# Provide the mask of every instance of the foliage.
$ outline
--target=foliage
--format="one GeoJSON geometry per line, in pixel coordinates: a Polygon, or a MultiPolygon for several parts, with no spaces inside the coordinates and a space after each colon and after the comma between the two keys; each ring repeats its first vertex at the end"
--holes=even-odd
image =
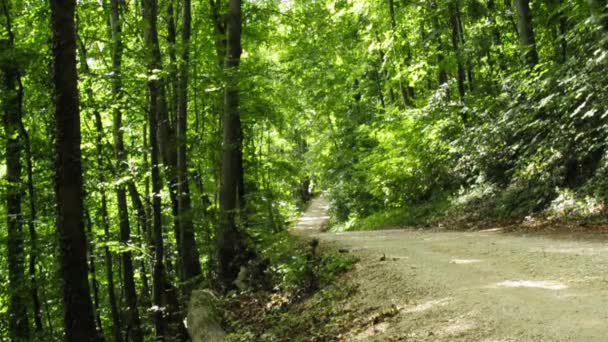
{"type": "MultiPolygon", "coordinates": [[[[151,231],[154,201],[160,198],[167,280],[184,298],[192,280],[181,279],[180,219],[191,218],[203,272],[199,280],[211,285],[217,276],[218,233],[222,218],[220,189],[226,176],[223,165],[224,94],[237,75],[242,144],[242,160],[238,223],[248,255],[269,259],[274,281],[287,289],[301,288],[311,271],[310,257],[290,242],[286,229],[306,203],[311,189],[327,191],[336,229],[375,229],[387,226],[426,225],[456,213],[471,219],[519,220],[540,213],[578,217],[600,213],[608,197],[608,79],[604,73],[608,62],[606,11],[600,0],[531,1],[530,13],[535,45],[526,47],[516,27],[524,21],[510,1],[255,0],[242,2],[242,53],[239,72],[225,69],[222,42],[227,2],[192,0],[192,38],[188,43],[180,40],[182,0],[159,1],[158,25],[162,66],[148,70],[149,48],[143,33],[149,26],[142,17],[142,1],[120,1],[123,51],[120,74],[115,71],[109,1],[77,0],[78,57],[85,219],[87,234],[89,282],[99,318],[98,329],[110,340],[115,321],[111,313],[109,282],[114,278],[121,318],[125,314],[122,259],[129,251],[133,257],[135,286],[142,316],[152,308],[154,241],[151,231]],[[191,212],[181,215],[170,161],[151,166],[150,126],[151,97],[147,85],[162,83],[170,126],[177,121],[182,51],[190,47],[186,140],[161,139],[161,146],[186,145],[191,212]],[[120,233],[118,187],[129,187],[127,210],[132,235],[126,241],[120,233]],[[124,134],[126,161],[116,156],[114,127],[124,134]],[[152,192],[152,171],[160,171],[162,190],[152,192]],[[523,58],[533,49],[540,55],[538,63],[523,58]],[[116,127],[115,110],[122,112],[122,126],[116,127]],[[114,94],[116,79],[121,80],[121,95],[114,94]]],[[[50,11],[49,2],[25,0],[0,0],[0,108],[4,117],[17,89],[8,89],[7,75],[17,75],[23,89],[21,126],[16,132],[4,119],[0,143],[7,148],[11,139],[19,139],[21,168],[20,231],[0,229],[0,265],[4,271],[13,260],[24,269],[20,289],[35,290],[41,299],[42,328],[32,336],[41,341],[62,339],[64,334],[59,266],[55,188],[55,132],[50,11]],[[23,255],[14,255],[8,241],[23,240],[23,255]],[[32,172],[32,193],[26,173],[32,172]]],[[[325,286],[350,262],[337,256],[318,263],[325,286]]],[[[10,292],[0,291],[0,337],[8,336],[10,292]]],[[[4,195],[10,187],[6,160],[15,152],[0,148],[0,190],[4,195]]],[[[12,218],[3,195],[2,228],[12,218]]],[[[152,336],[151,319],[142,319],[144,332],[152,336]]],[[[28,313],[33,318],[34,300],[27,298],[28,313]]],[[[9,273],[0,271],[0,281],[9,282],[9,273]]],[[[286,321],[285,327],[297,327],[299,323],[286,321]]]]}
{"type": "Polygon", "coordinates": [[[294,245],[294,240],[276,241],[275,246],[289,249],[291,253],[281,253],[275,248],[270,254],[272,260],[281,260],[273,271],[278,275],[273,291],[236,294],[226,299],[226,321],[229,327],[228,341],[274,341],[278,340],[307,341],[312,339],[333,340],[341,333],[348,324],[348,317],[342,310],[343,303],[357,290],[351,284],[339,278],[357,261],[353,256],[339,253],[331,249],[324,249],[321,253],[317,276],[321,279],[320,289],[313,293],[307,293],[304,275],[305,262],[299,257],[308,253],[306,244],[302,242],[294,245]]]}

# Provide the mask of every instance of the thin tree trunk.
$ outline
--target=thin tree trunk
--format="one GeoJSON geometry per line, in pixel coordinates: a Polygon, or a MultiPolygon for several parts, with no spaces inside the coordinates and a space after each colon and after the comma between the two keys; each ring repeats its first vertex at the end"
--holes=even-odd
{"type": "Polygon", "coordinates": [[[93,302],[95,310],[95,319],[97,324],[98,338],[102,342],[104,338],[102,327],[100,311],[101,311],[101,306],[99,296],[99,282],[97,277],[96,264],[95,251],[92,243],[91,237],[93,233],[92,223],[89,210],[85,207],[85,223],[87,230],[88,237],[87,239],[89,251],[89,267],[91,282],[91,287],[93,291],[93,302]]]}
{"type": "MultiPolygon", "coordinates": [[[[409,106],[413,105],[411,97],[413,90],[411,87],[406,87],[403,81],[403,77],[399,77],[399,89],[404,106],[409,106]]],[[[389,10],[391,26],[393,36],[397,39],[397,22],[396,18],[394,0],[389,0],[388,5],[389,3],[389,10]]],[[[411,58],[405,58],[406,67],[408,63],[411,58]]],[[[396,50],[395,54],[400,58],[401,51],[397,52],[396,50]]],[[[393,92],[391,87],[391,93],[393,92]]],[[[393,97],[392,93],[390,97],[393,97]]],[[[407,37],[404,38],[407,39],[407,37]]]]}
{"type": "Polygon", "coordinates": [[[461,22],[459,5],[456,1],[450,4],[450,13],[452,45],[454,52],[456,56],[457,64],[457,80],[460,99],[463,102],[466,93],[465,84],[465,78],[466,78],[460,44],[462,43],[461,36],[462,36],[460,31],[461,27],[461,22]]]}
{"type": "Polygon", "coordinates": [[[37,258],[38,254],[38,240],[36,228],[37,214],[36,200],[33,176],[33,160],[31,150],[31,142],[27,131],[22,120],[21,120],[20,125],[21,136],[23,139],[25,150],[27,173],[27,188],[29,200],[29,214],[28,225],[30,241],[29,273],[33,308],[36,331],[39,335],[43,330],[42,313],[36,269],[37,258]]]}
{"type": "Polygon", "coordinates": [[[374,68],[374,70],[372,71],[378,92],[378,98],[380,102],[381,108],[384,109],[386,108],[384,96],[382,86],[382,81],[380,76],[381,74],[379,70],[378,69],[380,68],[374,68]]]}
{"type": "MultiPolygon", "coordinates": [[[[23,90],[21,86],[19,71],[16,62],[3,65],[3,85],[6,95],[2,104],[6,143],[6,214],[8,235],[7,240],[7,253],[9,283],[8,287],[9,299],[9,335],[12,340],[28,340],[30,336],[30,329],[27,308],[28,286],[25,274],[24,240],[22,223],[23,219],[21,205],[23,191],[21,187],[21,165],[22,143],[20,128],[23,112],[23,90]]],[[[5,27],[8,34],[8,42],[4,48],[13,50],[14,46],[14,38],[9,7],[7,0],[2,0],[2,7],[5,18],[5,27]]]]}
{"type": "Polygon", "coordinates": [[[167,54],[169,58],[169,62],[167,66],[167,84],[168,92],[167,97],[169,100],[169,112],[171,120],[171,125],[174,126],[177,121],[178,105],[178,66],[176,49],[177,45],[177,29],[175,11],[175,0],[166,0],[167,4],[167,16],[166,20],[167,26],[167,44],[168,42],[167,54]]]}
{"type": "Polygon", "coordinates": [[[167,8],[167,36],[169,63],[167,67],[167,72],[168,76],[165,83],[169,91],[165,93],[165,86],[162,87],[162,95],[159,110],[159,123],[161,128],[159,139],[160,147],[166,169],[166,175],[172,209],[174,234],[177,245],[178,259],[178,268],[176,271],[180,279],[184,279],[183,268],[183,250],[180,248],[181,244],[181,238],[180,225],[178,217],[179,213],[178,190],[179,186],[178,173],[178,144],[176,134],[176,128],[178,105],[178,93],[177,58],[176,51],[177,35],[174,0],[169,0],[167,8]]]}
{"type": "Polygon", "coordinates": [[[97,336],[88,280],[87,251],[83,212],[83,180],[82,175],[80,121],[76,59],[75,0],[51,0],[51,17],[53,36],[53,56],[55,95],[56,147],[56,169],[55,186],[57,209],[57,229],[59,234],[60,268],[63,281],[64,327],[67,341],[97,341],[97,336]]]}
{"type": "Polygon", "coordinates": [[[558,51],[558,59],[562,64],[567,60],[568,56],[568,41],[566,36],[568,32],[569,27],[568,22],[568,18],[564,11],[564,1],[559,1],[558,19],[557,30],[558,34],[557,41],[559,46],[558,51]]]}
{"type": "MultiPolygon", "coordinates": [[[[113,134],[117,167],[116,168],[119,178],[125,176],[126,170],[126,155],[122,122],[122,110],[121,105],[123,97],[122,84],[122,54],[123,50],[122,35],[122,20],[119,0],[110,0],[110,28],[112,36],[112,94],[114,104],[113,109],[113,134]]],[[[143,335],[138,307],[136,287],[134,277],[134,271],[131,251],[127,249],[121,253],[124,286],[126,306],[125,310],[126,328],[126,334],[127,340],[131,340],[136,342],[143,341],[143,335]]],[[[116,188],[120,235],[120,242],[126,246],[130,243],[131,238],[129,217],[125,183],[120,181],[116,188]]]]}
{"type": "MultiPolygon", "coordinates": [[[[103,141],[104,133],[101,115],[98,110],[94,110],[96,137],[96,145],[97,177],[100,184],[99,191],[101,199],[100,214],[101,220],[101,224],[106,242],[111,241],[109,216],[108,209],[106,187],[105,189],[107,167],[104,162],[103,141]]],[[[118,307],[114,282],[113,259],[109,248],[106,244],[104,248],[104,255],[106,270],[106,275],[108,296],[112,321],[112,333],[115,341],[122,341],[120,314],[118,307]]],[[[90,71],[87,61],[87,51],[84,43],[80,40],[80,59],[83,72],[89,75],[90,71]]],[[[89,82],[85,90],[88,98],[91,103],[91,107],[96,108],[93,91],[89,82]]]]}
{"type": "Polygon", "coordinates": [[[182,260],[182,273],[186,281],[200,275],[202,271],[195,239],[190,193],[188,178],[187,153],[188,85],[189,61],[190,55],[191,23],[191,0],[182,0],[182,46],[179,70],[178,97],[177,133],[178,153],[177,163],[178,169],[178,219],[180,231],[180,240],[181,244],[178,246],[181,250],[182,260]]]}

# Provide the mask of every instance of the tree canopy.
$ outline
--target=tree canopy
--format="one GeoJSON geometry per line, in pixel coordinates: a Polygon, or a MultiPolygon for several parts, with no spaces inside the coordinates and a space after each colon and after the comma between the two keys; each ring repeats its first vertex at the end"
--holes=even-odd
{"type": "MultiPolygon", "coordinates": [[[[608,195],[606,147],[608,133],[606,33],[608,26],[606,3],[600,0],[547,1],[443,0],[140,0],[49,0],[0,0],[0,107],[3,119],[0,158],[2,204],[0,281],[8,285],[0,294],[0,336],[16,340],[147,340],[171,336],[186,339],[182,316],[188,296],[194,287],[209,286],[224,291],[231,290],[242,266],[269,253],[269,243],[289,226],[315,191],[327,191],[334,222],[343,224],[428,203],[434,213],[465,202],[483,205],[483,216],[521,218],[539,212],[566,193],[580,201],[602,203],[608,195]]],[[[269,272],[282,273],[283,269],[270,267],[269,272]]]]}

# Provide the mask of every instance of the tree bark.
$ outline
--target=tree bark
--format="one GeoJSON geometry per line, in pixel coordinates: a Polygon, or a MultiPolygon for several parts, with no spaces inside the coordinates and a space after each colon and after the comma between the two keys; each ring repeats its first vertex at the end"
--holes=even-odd
{"type": "Polygon", "coordinates": [[[532,16],[529,4],[529,0],[515,0],[515,4],[517,15],[517,26],[518,28],[520,45],[523,53],[524,61],[529,68],[533,68],[538,63],[539,59],[536,45],[535,36],[532,20],[532,16]]]}
{"type": "Polygon", "coordinates": [[[229,288],[236,277],[240,266],[238,262],[242,243],[236,222],[238,208],[237,203],[240,166],[239,161],[239,156],[242,146],[242,138],[240,133],[239,86],[239,71],[241,52],[241,0],[230,0],[227,18],[227,44],[225,64],[226,83],[224,98],[223,141],[222,176],[220,196],[220,222],[217,234],[219,273],[220,282],[225,288],[229,288]]]}
{"type": "Polygon", "coordinates": [[[148,70],[149,114],[149,142],[151,149],[150,155],[151,159],[152,197],[152,210],[154,245],[153,289],[154,321],[157,340],[163,341],[167,338],[168,326],[163,311],[166,294],[165,287],[166,280],[164,260],[164,242],[162,230],[162,211],[160,194],[162,187],[159,166],[160,152],[158,138],[160,131],[159,114],[163,109],[163,101],[162,94],[163,84],[159,76],[153,73],[162,67],[156,19],[158,14],[158,5],[156,0],[142,0],[143,17],[145,25],[144,34],[145,42],[148,52],[148,70]]]}
{"type": "Polygon", "coordinates": [[[51,0],[51,17],[53,36],[53,75],[55,90],[56,162],[55,188],[57,207],[57,228],[59,236],[60,262],[60,269],[63,282],[64,324],[66,339],[70,341],[96,341],[97,336],[88,280],[87,251],[83,212],[83,180],[82,176],[80,120],[76,61],[75,0],[51,0]]]}
{"type": "Polygon", "coordinates": [[[182,46],[179,70],[178,97],[177,134],[178,152],[177,160],[178,174],[178,219],[180,231],[180,246],[182,258],[182,273],[186,281],[198,276],[202,273],[195,237],[192,212],[191,207],[191,201],[188,177],[187,154],[188,85],[191,30],[191,0],[182,0],[182,30],[181,34],[182,46]]]}
{"type": "MultiPolygon", "coordinates": [[[[21,185],[21,165],[22,143],[20,128],[23,112],[23,90],[21,84],[19,71],[16,62],[9,66],[9,62],[2,66],[4,99],[2,108],[5,133],[6,137],[6,192],[5,197],[7,210],[6,214],[7,224],[7,254],[9,283],[8,287],[9,301],[9,335],[12,340],[28,340],[30,336],[30,329],[27,309],[28,286],[25,274],[25,262],[23,229],[22,225],[23,217],[21,205],[23,192],[21,185]]],[[[14,38],[9,7],[7,0],[2,0],[2,8],[5,19],[5,27],[8,34],[7,42],[0,41],[0,46],[9,49],[14,49],[14,38]]]]}

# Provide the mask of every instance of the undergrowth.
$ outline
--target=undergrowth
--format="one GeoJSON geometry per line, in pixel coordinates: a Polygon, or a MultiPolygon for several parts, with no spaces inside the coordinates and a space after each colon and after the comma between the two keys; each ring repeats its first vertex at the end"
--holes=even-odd
{"type": "Polygon", "coordinates": [[[532,221],[537,226],[545,226],[553,224],[572,224],[583,227],[607,224],[607,209],[604,201],[586,192],[557,187],[549,189],[542,189],[537,187],[513,186],[501,188],[487,184],[480,184],[460,191],[450,196],[441,196],[436,199],[426,202],[378,212],[362,218],[354,217],[345,222],[333,225],[331,230],[335,232],[344,231],[360,231],[410,227],[427,228],[443,228],[452,230],[473,229],[483,229],[492,225],[503,226],[529,225],[532,221]]]}
{"type": "Polygon", "coordinates": [[[271,260],[272,266],[270,271],[273,285],[271,289],[234,293],[224,299],[225,314],[224,321],[229,334],[226,341],[331,341],[337,338],[349,321],[348,313],[342,311],[343,305],[340,304],[356,291],[354,287],[341,279],[341,275],[350,269],[357,260],[354,256],[340,253],[330,248],[322,248],[316,251],[309,241],[301,240],[281,232],[263,253],[271,260]],[[317,282],[311,287],[311,281],[317,282]]]}
{"type": "Polygon", "coordinates": [[[361,230],[373,230],[389,228],[397,228],[407,226],[427,226],[434,222],[444,215],[450,204],[448,197],[442,196],[427,202],[405,206],[401,208],[396,208],[378,212],[362,218],[354,217],[345,222],[333,225],[331,231],[335,232],[361,230]]]}

